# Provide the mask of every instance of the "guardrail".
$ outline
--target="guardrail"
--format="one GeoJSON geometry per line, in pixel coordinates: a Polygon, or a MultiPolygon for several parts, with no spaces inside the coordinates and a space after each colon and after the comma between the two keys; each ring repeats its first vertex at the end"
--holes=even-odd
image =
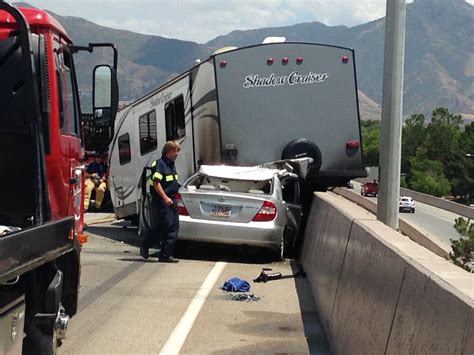
{"type": "MultiPolygon", "coordinates": [[[[407,196],[412,197],[415,201],[430,205],[471,219],[474,219],[474,208],[447,200],[412,190],[406,188],[400,187],[400,194],[403,196],[407,196]]],[[[356,181],[362,184],[371,179],[365,178],[356,179],[356,181]]]]}
{"type": "Polygon", "coordinates": [[[408,189],[404,188],[400,188],[401,195],[406,196],[412,197],[415,201],[427,204],[448,211],[464,216],[471,219],[474,219],[474,208],[467,206],[429,195],[408,189]]]}
{"type": "MultiPolygon", "coordinates": [[[[399,218],[399,227],[400,231],[411,239],[437,255],[446,259],[449,259],[449,253],[451,250],[448,245],[439,240],[438,238],[430,234],[418,226],[415,226],[399,218]]],[[[377,214],[377,204],[374,202],[352,191],[342,188],[335,188],[333,192],[344,197],[349,200],[365,208],[375,215],[377,214]]]]}
{"type": "Polygon", "coordinates": [[[474,354],[474,276],[443,259],[378,221],[369,212],[339,196],[329,193],[315,193],[306,229],[301,259],[333,354],[359,353],[381,354],[385,353],[474,354]]]}

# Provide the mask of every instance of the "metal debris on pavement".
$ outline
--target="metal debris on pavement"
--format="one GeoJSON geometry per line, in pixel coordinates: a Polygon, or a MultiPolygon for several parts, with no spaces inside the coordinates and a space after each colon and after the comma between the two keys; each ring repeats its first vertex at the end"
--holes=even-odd
{"type": "Polygon", "coordinates": [[[246,302],[255,301],[255,302],[260,300],[260,297],[253,295],[255,294],[243,293],[226,293],[230,300],[235,301],[244,301],[246,302]]]}

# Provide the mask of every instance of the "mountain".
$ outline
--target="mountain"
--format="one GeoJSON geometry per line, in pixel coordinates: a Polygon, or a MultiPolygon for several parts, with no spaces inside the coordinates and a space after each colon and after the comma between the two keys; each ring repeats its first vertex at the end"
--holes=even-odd
{"type": "MultiPolygon", "coordinates": [[[[52,14],[61,22],[76,44],[84,45],[90,42],[111,42],[117,45],[119,53],[119,80],[121,100],[128,101],[133,100],[152,90],[172,77],[191,67],[196,59],[205,58],[216,49],[231,45],[239,47],[259,43],[267,36],[284,36],[290,41],[325,43],[355,48],[361,115],[362,119],[379,119],[381,110],[385,22],[383,18],[354,27],[338,26],[327,26],[319,22],[303,23],[291,26],[238,31],[234,31],[203,44],[113,29],[98,25],[84,19],[52,14]]],[[[462,0],[416,0],[407,6],[406,46],[404,94],[404,115],[421,112],[429,114],[434,107],[441,106],[449,108],[452,112],[466,114],[467,118],[474,117],[474,7],[462,0]]],[[[90,86],[91,68],[98,59],[92,60],[90,55],[80,55],[76,60],[81,91],[86,92],[90,86]]],[[[97,58],[103,60],[107,54],[102,52],[97,58]]]]}
{"type": "MultiPolygon", "coordinates": [[[[170,39],[158,36],[145,35],[123,30],[117,30],[98,25],[81,18],[64,16],[53,14],[61,23],[72,38],[74,43],[84,45],[90,42],[107,42],[115,44],[119,53],[118,74],[121,100],[128,101],[136,99],[157,87],[165,81],[187,69],[198,58],[208,57],[209,52],[205,47],[193,42],[170,39]]],[[[82,87],[90,87],[91,69],[95,63],[111,57],[105,53],[101,53],[98,57],[86,53],[78,56],[78,60],[76,64],[79,74],[79,81],[82,87]]]]}
{"type": "MultiPolygon", "coordinates": [[[[435,106],[444,106],[457,113],[474,114],[474,7],[462,0],[416,0],[407,6],[406,42],[404,94],[404,111],[406,115],[416,112],[430,113],[435,106]]],[[[288,41],[304,41],[331,44],[355,48],[359,90],[367,96],[361,98],[361,106],[362,116],[367,118],[379,114],[382,97],[382,86],[385,22],[383,18],[350,28],[342,26],[330,27],[317,22],[300,24],[286,27],[268,28],[245,31],[234,31],[225,36],[220,36],[208,42],[208,46],[213,49],[226,45],[247,46],[267,36],[285,36],[288,41]]]]}

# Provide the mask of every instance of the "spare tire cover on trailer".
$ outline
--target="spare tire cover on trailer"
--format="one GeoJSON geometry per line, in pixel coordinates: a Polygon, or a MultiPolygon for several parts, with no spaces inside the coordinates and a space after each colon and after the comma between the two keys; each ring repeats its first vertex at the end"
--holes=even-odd
{"type": "Polygon", "coordinates": [[[313,142],[307,139],[301,138],[300,139],[296,139],[288,143],[283,150],[281,156],[282,160],[286,159],[290,159],[301,158],[309,157],[313,159],[313,163],[311,167],[311,173],[314,174],[318,172],[321,166],[322,162],[322,155],[320,150],[318,146],[313,142]]]}

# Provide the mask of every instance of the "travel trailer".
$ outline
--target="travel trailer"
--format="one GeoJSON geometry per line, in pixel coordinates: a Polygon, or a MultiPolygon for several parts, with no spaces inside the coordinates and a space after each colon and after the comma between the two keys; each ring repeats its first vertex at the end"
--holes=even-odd
{"type": "Polygon", "coordinates": [[[241,48],[229,47],[217,51],[207,59],[197,63],[187,71],[119,111],[115,127],[115,136],[110,148],[109,184],[116,217],[138,221],[144,183],[142,177],[143,169],[161,156],[161,148],[167,140],[176,140],[180,142],[182,149],[176,164],[181,183],[203,164],[255,165],[283,159],[310,157],[313,161],[306,179],[314,189],[324,189],[331,186],[344,186],[350,179],[366,176],[362,154],[354,53],[352,49],[322,44],[285,42],[263,44],[241,48]]]}

